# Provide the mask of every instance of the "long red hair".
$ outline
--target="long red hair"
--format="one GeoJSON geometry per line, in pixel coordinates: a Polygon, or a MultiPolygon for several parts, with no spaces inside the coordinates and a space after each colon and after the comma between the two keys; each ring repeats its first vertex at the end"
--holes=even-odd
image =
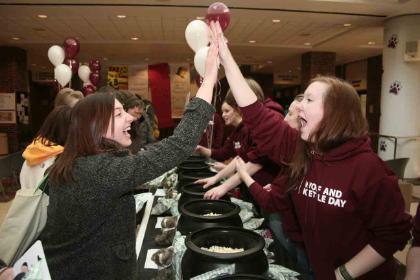
{"type": "Polygon", "coordinates": [[[317,128],[309,137],[308,141],[304,141],[299,137],[292,162],[289,165],[290,176],[289,179],[289,186],[294,187],[306,174],[312,152],[323,154],[353,138],[358,138],[367,135],[368,131],[368,127],[367,122],[362,112],[359,97],[355,89],[347,82],[336,77],[324,76],[319,76],[311,80],[310,84],[316,82],[325,83],[328,87],[323,98],[323,103],[324,115],[317,128]]]}

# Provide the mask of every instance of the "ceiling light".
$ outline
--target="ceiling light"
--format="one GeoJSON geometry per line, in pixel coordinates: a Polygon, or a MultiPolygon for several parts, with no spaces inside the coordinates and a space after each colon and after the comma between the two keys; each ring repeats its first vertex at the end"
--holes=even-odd
{"type": "Polygon", "coordinates": [[[107,57],[103,57],[104,62],[105,61],[108,61],[108,58],[107,57]]]}
{"type": "Polygon", "coordinates": [[[36,66],[36,64],[34,63],[32,64],[30,65],[32,66],[36,66]]]}
{"type": "Polygon", "coordinates": [[[116,15],[117,18],[122,19],[126,18],[127,16],[123,14],[118,14],[120,15],[116,15]]]}
{"type": "Polygon", "coordinates": [[[196,18],[197,20],[201,20],[205,19],[205,17],[201,16],[197,16],[196,18]]]}
{"type": "Polygon", "coordinates": [[[349,27],[353,25],[350,23],[346,23],[342,25],[345,27],[349,27]]]}
{"type": "Polygon", "coordinates": [[[18,37],[13,37],[10,39],[15,40],[16,40],[16,41],[21,39],[18,37]]]}
{"type": "Polygon", "coordinates": [[[305,42],[304,45],[306,46],[310,46],[312,44],[309,42],[305,42]]]}
{"type": "Polygon", "coordinates": [[[289,73],[293,72],[291,71],[293,70],[288,70],[289,73]]]}
{"type": "Polygon", "coordinates": [[[282,21],[279,19],[272,19],[272,23],[279,23],[282,21]]]}
{"type": "Polygon", "coordinates": [[[270,59],[269,61],[268,59],[267,64],[272,64],[273,63],[270,59]]]}
{"type": "Polygon", "coordinates": [[[257,42],[254,40],[249,40],[249,43],[253,44],[257,42]]]}
{"type": "Polygon", "coordinates": [[[41,19],[45,19],[49,17],[48,16],[44,14],[38,14],[37,17],[41,19]]]}
{"type": "Polygon", "coordinates": [[[149,58],[146,57],[144,60],[147,61],[149,61],[149,58]]]}
{"type": "Polygon", "coordinates": [[[131,37],[130,39],[134,41],[136,41],[140,39],[137,37],[131,37]]]}
{"type": "Polygon", "coordinates": [[[377,43],[373,41],[369,41],[368,44],[369,45],[375,45],[377,43]]]}

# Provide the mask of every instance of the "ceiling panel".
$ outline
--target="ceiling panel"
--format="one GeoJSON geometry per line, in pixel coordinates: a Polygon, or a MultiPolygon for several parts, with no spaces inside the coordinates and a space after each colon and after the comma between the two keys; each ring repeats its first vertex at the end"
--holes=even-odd
{"type": "MultiPolygon", "coordinates": [[[[132,64],[143,63],[147,57],[148,63],[161,62],[181,62],[192,61],[194,54],[188,47],[185,41],[184,34],[187,24],[198,16],[204,16],[208,5],[214,1],[162,0],[135,1],[131,0],[93,0],[57,1],[43,0],[31,1],[31,5],[21,5],[18,1],[0,0],[0,44],[20,47],[28,50],[28,61],[38,65],[32,67],[53,67],[49,64],[46,53],[49,47],[54,44],[61,44],[66,36],[78,37],[81,43],[80,60],[87,61],[93,58],[108,58],[107,64],[132,64]],[[48,19],[38,19],[37,14],[48,14],[48,19]],[[125,14],[128,18],[118,19],[116,14],[125,14]],[[21,37],[19,41],[11,40],[14,36],[21,37]],[[135,36],[139,37],[138,41],[129,40],[135,36]]],[[[344,63],[380,54],[382,50],[383,24],[386,18],[395,14],[420,12],[420,0],[402,1],[356,0],[350,1],[266,0],[262,1],[248,0],[226,0],[225,2],[231,9],[231,23],[225,33],[236,59],[241,63],[261,65],[264,71],[287,71],[299,68],[301,54],[310,51],[331,51],[337,53],[337,63],[344,63]],[[370,41],[376,41],[376,46],[366,45],[370,41]],[[274,24],[271,19],[281,19],[280,23],[274,24]],[[352,27],[344,27],[343,23],[351,23],[352,27]],[[256,44],[251,44],[248,40],[256,40],[256,44]],[[273,61],[272,65],[266,61],[273,61]],[[305,46],[308,41],[311,45],[305,46]]]]}

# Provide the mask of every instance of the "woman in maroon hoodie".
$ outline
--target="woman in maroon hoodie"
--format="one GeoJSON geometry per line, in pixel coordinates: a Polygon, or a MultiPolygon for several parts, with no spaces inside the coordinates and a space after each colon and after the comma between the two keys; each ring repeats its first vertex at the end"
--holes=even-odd
{"type": "MultiPolygon", "coordinates": [[[[210,149],[199,146],[197,147],[196,151],[208,157],[210,157],[218,161],[222,161],[239,156],[248,162],[249,161],[262,164],[269,161],[265,158],[259,158],[255,152],[256,144],[252,141],[249,129],[243,124],[241,114],[238,106],[230,90],[229,90],[222,105],[222,116],[226,125],[234,126],[234,129],[221,148],[217,149],[210,149]]],[[[196,183],[204,184],[205,188],[216,183],[222,179],[231,176],[235,171],[235,162],[231,161],[228,165],[212,177],[199,180],[196,183]]],[[[278,171],[278,167],[273,164],[265,164],[265,166],[254,175],[255,180],[256,180],[262,184],[266,184],[272,181],[278,171]]],[[[249,194],[247,188],[242,185],[241,192],[242,199],[253,202],[252,198],[249,194]]],[[[262,90],[254,90],[253,92],[259,93],[258,98],[262,101],[262,90]]],[[[217,188],[210,190],[209,192],[215,193],[221,191],[217,188]]],[[[252,84],[250,79],[246,81],[248,86],[252,84]]]]}
{"type": "Polygon", "coordinates": [[[416,280],[420,279],[420,206],[418,206],[416,215],[414,220],[413,231],[412,229],[413,239],[412,246],[409,251],[407,255],[407,272],[405,280],[416,280]]]}
{"type": "Polygon", "coordinates": [[[404,247],[409,237],[410,216],[405,213],[403,200],[398,185],[397,177],[391,172],[372,150],[367,132],[367,125],[362,113],[358,95],[351,85],[336,78],[320,77],[312,80],[304,94],[304,99],[299,105],[301,124],[300,132],[290,128],[284,121],[262,105],[247,86],[237,65],[228,49],[219,25],[211,23],[213,38],[219,44],[219,56],[224,67],[230,87],[243,114],[244,122],[249,128],[260,152],[279,164],[284,162],[289,165],[287,185],[291,197],[304,244],[316,279],[395,279],[396,271],[393,254],[404,247]]]}

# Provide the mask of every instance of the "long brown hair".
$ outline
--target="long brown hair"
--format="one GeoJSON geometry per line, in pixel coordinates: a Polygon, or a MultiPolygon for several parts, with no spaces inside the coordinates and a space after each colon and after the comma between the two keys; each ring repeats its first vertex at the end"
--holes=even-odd
{"type": "Polygon", "coordinates": [[[88,96],[77,103],[73,109],[67,140],[62,154],[55,162],[50,173],[50,179],[55,185],[64,184],[73,181],[73,165],[75,160],[79,157],[93,155],[121,148],[116,142],[105,138],[104,135],[106,134],[110,120],[111,120],[112,133],[114,129],[114,114],[115,94],[110,92],[104,93],[98,92],[88,96]]]}
{"type": "Polygon", "coordinates": [[[42,125],[35,138],[35,142],[40,141],[43,145],[47,146],[58,145],[64,146],[65,142],[67,138],[70,122],[71,116],[71,108],[65,105],[56,107],[50,112],[44,121],[42,125]]]}
{"type": "MultiPolygon", "coordinates": [[[[259,101],[264,101],[264,95],[263,91],[261,87],[255,80],[250,78],[246,78],[245,80],[250,88],[254,93],[259,101]]],[[[229,89],[224,99],[224,103],[228,104],[230,106],[237,112],[241,115],[241,112],[239,106],[238,106],[236,101],[231,90],[232,89],[229,89]]]]}
{"type": "Polygon", "coordinates": [[[355,89],[347,82],[335,77],[323,76],[319,76],[311,80],[310,84],[316,82],[320,82],[329,85],[325,93],[323,99],[323,105],[324,113],[318,127],[309,137],[308,141],[304,141],[299,138],[292,161],[289,166],[290,170],[289,184],[292,188],[301,180],[306,173],[312,152],[323,154],[339,146],[352,138],[356,138],[364,136],[368,133],[368,126],[362,112],[359,97],[355,89]]]}

